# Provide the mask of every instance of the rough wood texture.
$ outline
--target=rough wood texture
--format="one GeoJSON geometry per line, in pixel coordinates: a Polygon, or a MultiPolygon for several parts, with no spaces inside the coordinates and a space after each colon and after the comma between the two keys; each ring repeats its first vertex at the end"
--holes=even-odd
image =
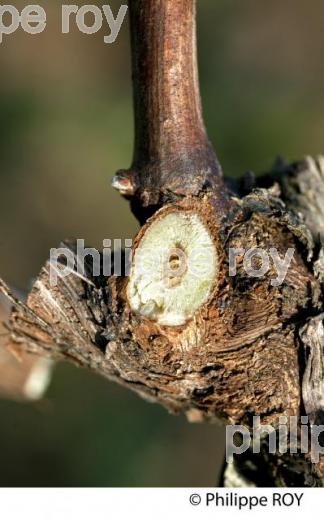
{"type": "Polygon", "coordinates": [[[324,159],[321,155],[315,158],[307,157],[301,161],[288,165],[279,160],[268,178],[278,182],[280,186],[283,199],[288,207],[299,213],[304,219],[306,224],[312,232],[315,242],[324,237],[324,159]]]}
{"type": "MultiPolygon", "coordinates": [[[[253,181],[250,187],[256,189],[256,183],[262,186],[273,186],[273,190],[279,195],[286,205],[292,209],[298,220],[304,222],[312,235],[314,247],[309,259],[315,276],[320,283],[321,299],[323,303],[324,257],[321,242],[323,235],[323,210],[324,206],[323,175],[323,156],[315,158],[308,157],[290,165],[279,161],[270,173],[253,181]]],[[[233,462],[226,467],[222,480],[223,484],[229,487],[234,486],[323,486],[324,480],[323,457],[318,464],[312,464],[308,457],[300,453],[288,456],[279,454],[269,456],[268,438],[264,438],[261,454],[255,454],[252,449],[240,456],[234,457],[233,462]]],[[[300,415],[308,416],[310,425],[323,424],[324,397],[324,356],[323,313],[311,306],[301,317],[300,323],[296,324],[300,341],[299,352],[299,366],[301,394],[300,415]]],[[[322,302],[319,309],[323,309],[322,302]]]]}
{"type": "MultiPolygon", "coordinates": [[[[249,426],[254,415],[261,416],[264,423],[277,425],[279,416],[299,416],[306,410],[313,422],[319,418],[322,407],[323,369],[323,336],[322,332],[323,298],[323,256],[318,239],[322,222],[322,207],[317,179],[321,179],[318,168],[290,168],[281,172],[282,200],[276,172],[268,176],[268,189],[245,190],[245,196],[230,194],[224,187],[218,164],[208,142],[202,122],[197,84],[194,27],[194,7],[191,0],[134,0],[130,2],[131,12],[136,132],[134,161],[131,171],[119,173],[113,184],[126,196],[133,199],[133,209],[143,222],[150,215],[135,241],[135,249],[152,224],[164,214],[188,212],[198,216],[213,239],[218,258],[217,271],[210,297],[185,324],[177,327],[163,326],[143,315],[131,311],[127,296],[128,279],[124,277],[94,277],[90,265],[84,279],[74,273],[60,279],[56,287],[50,286],[49,263],[42,270],[25,305],[13,298],[3,281],[0,287],[11,299],[14,309],[10,322],[12,339],[21,349],[58,359],[65,359],[95,371],[174,412],[184,412],[191,421],[220,419],[249,426]],[[229,248],[276,248],[282,257],[290,246],[296,251],[282,285],[273,286],[274,266],[263,277],[253,278],[246,273],[239,258],[237,276],[229,276],[229,248]],[[309,185],[301,197],[296,187],[306,179],[309,185]],[[295,211],[288,210],[283,198],[295,211]]],[[[253,475],[263,485],[322,485],[323,465],[312,465],[308,456],[301,455],[268,457],[266,447],[253,462],[256,469],[251,475],[252,453],[236,459],[231,467],[241,479],[253,482],[253,475]]]]}

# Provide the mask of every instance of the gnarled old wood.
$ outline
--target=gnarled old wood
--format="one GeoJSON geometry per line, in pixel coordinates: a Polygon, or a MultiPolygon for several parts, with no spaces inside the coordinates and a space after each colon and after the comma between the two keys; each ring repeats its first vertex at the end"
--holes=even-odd
{"type": "MultiPolygon", "coordinates": [[[[323,182],[322,159],[308,159],[296,165],[272,173],[244,196],[227,189],[203,127],[197,81],[194,39],[194,5],[192,0],[131,0],[131,12],[136,133],[134,160],[130,170],[117,173],[113,185],[132,201],[132,208],[144,224],[134,243],[135,255],[158,221],[163,245],[163,223],[166,216],[172,214],[175,222],[174,241],[189,259],[188,247],[183,246],[181,219],[199,222],[212,244],[213,278],[202,288],[184,276],[165,285],[160,278],[147,297],[147,288],[137,285],[133,303],[129,287],[134,275],[134,263],[130,278],[94,276],[90,264],[83,279],[75,273],[59,278],[57,286],[51,286],[49,262],[42,270],[25,305],[13,298],[5,284],[1,282],[2,289],[11,299],[14,309],[10,320],[11,340],[22,349],[55,359],[65,359],[93,370],[133,390],[145,398],[163,405],[173,412],[184,412],[191,421],[222,419],[229,423],[251,426],[253,416],[260,416],[264,423],[277,426],[279,416],[298,417],[306,413],[314,424],[322,415],[323,363],[323,257],[319,237],[322,232],[323,182]],[[242,257],[238,257],[236,276],[229,275],[230,249],[276,249],[280,257],[284,257],[289,247],[295,251],[282,285],[271,284],[275,274],[274,263],[270,262],[268,272],[259,277],[252,277],[246,272],[242,257]],[[201,305],[183,321],[163,323],[166,311],[179,312],[172,298],[172,290],[185,282],[184,293],[204,290],[201,305]]],[[[236,458],[227,473],[225,481],[230,484],[234,473],[246,482],[267,485],[323,485],[322,462],[314,465],[307,454],[268,456],[265,446],[256,458],[252,452],[236,458]]],[[[75,244],[65,244],[75,253],[75,244]]]]}

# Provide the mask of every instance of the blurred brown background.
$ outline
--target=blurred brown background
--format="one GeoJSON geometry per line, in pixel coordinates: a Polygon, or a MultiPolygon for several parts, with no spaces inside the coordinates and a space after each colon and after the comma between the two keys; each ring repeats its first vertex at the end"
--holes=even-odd
{"type": "MultiPolygon", "coordinates": [[[[104,238],[126,238],[134,236],[138,226],[125,203],[110,187],[109,182],[116,169],[130,165],[133,134],[128,26],[125,22],[115,44],[105,45],[102,38],[109,32],[106,24],[97,35],[86,36],[74,29],[68,36],[60,33],[61,3],[40,3],[47,11],[47,27],[44,33],[31,37],[20,30],[4,39],[0,47],[1,82],[0,87],[0,274],[15,288],[26,291],[53,247],[66,237],[84,238],[87,244],[100,247],[104,238]]],[[[205,118],[209,134],[226,174],[238,175],[248,170],[259,172],[268,168],[278,153],[291,160],[323,151],[322,136],[324,107],[321,101],[324,79],[324,34],[324,3],[320,1],[290,0],[198,0],[198,27],[201,85],[205,118]]],[[[165,411],[94,375],[67,365],[58,365],[46,398],[35,404],[15,403],[4,399],[0,401],[0,485],[119,486],[182,486],[215,485],[221,466],[224,447],[224,430],[210,425],[190,425],[181,417],[171,417],[165,411]]],[[[108,1],[116,13],[122,1],[108,1]]],[[[28,3],[12,2],[20,10],[28,3]]]]}

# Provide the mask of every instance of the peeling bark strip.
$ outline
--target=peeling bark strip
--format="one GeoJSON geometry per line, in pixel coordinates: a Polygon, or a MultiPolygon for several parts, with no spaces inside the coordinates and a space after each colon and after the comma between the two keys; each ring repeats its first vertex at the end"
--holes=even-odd
{"type": "Polygon", "coordinates": [[[305,347],[306,367],[303,378],[303,400],[306,412],[313,424],[323,424],[324,420],[324,329],[323,325],[324,321],[324,313],[311,320],[305,325],[301,331],[301,337],[305,347]]]}
{"type": "MultiPolygon", "coordinates": [[[[136,132],[134,160],[131,171],[118,174],[113,183],[123,194],[132,199],[133,209],[145,223],[135,240],[131,277],[94,277],[90,265],[83,279],[74,273],[60,279],[56,287],[50,286],[49,263],[42,270],[25,305],[13,298],[2,281],[0,287],[11,298],[14,308],[10,323],[12,340],[23,349],[53,358],[66,359],[95,371],[174,412],[184,412],[191,421],[220,419],[249,426],[254,415],[261,416],[263,423],[277,425],[281,415],[298,417],[306,410],[312,416],[321,406],[323,371],[322,330],[319,325],[323,310],[323,257],[318,240],[322,204],[314,195],[322,192],[312,180],[302,197],[291,197],[288,183],[298,183],[300,169],[294,169],[297,177],[283,171],[279,181],[284,188],[281,200],[279,187],[270,175],[269,189],[256,188],[242,198],[226,191],[215,156],[210,147],[202,122],[197,82],[194,30],[194,7],[191,0],[134,0],[130,2],[131,13],[136,132]],[[229,248],[277,250],[282,259],[291,247],[295,252],[282,285],[273,286],[271,281],[276,275],[273,262],[269,272],[256,279],[248,275],[239,257],[236,277],[229,275],[229,248]],[[198,242],[211,248],[208,257],[211,269],[205,279],[196,281],[185,271],[180,275],[171,271],[180,262],[172,250],[174,246],[180,249],[187,261],[191,261],[192,249],[198,242]],[[153,270],[152,276],[143,279],[138,269],[138,256],[147,244],[156,248],[166,246],[166,260],[169,270],[153,270]],[[285,197],[292,211],[285,206],[285,197]]],[[[235,459],[232,467],[246,482],[255,479],[265,485],[323,485],[323,464],[313,465],[308,454],[267,456],[266,444],[258,458],[251,453],[235,459]],[[256,470],[247,474],[253,464],[256,470]]],[[[310,176],[318,175],[317,169],[311,168],[310,176]]]]}
{"type": "Polygon", "coordinates": [[[314,158],[306,156],[304,160],[288,165],[283,160],[276,161],[273,171],[258,180],[258,184],[268,185],[276,182],[280,185],[282,199],[284,200],[288,208],[293,210],[304,218],[306,224],[312,233],[316,242],[324,238],[324,156],[318,156],[314,158]]]}

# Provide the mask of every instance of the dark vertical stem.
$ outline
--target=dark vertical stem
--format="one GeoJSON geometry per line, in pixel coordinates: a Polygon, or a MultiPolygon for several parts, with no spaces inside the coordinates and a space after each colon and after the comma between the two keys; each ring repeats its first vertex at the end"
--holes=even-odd
{"type": "Polygon", "coordinates": [[[214,189],[223,197],[223,185],[220,167],[207,137],[203,121],[198,81],[196,39],[196,17],[195,0],[129,0],[134,94],[135,132],[135,143],[132,167],[129,171],[119,171],[114,180],[114,186],[127,196],[138,195],[143,206],[158,204],[173,196],[197,195],[203,190],[214,189]]]}

